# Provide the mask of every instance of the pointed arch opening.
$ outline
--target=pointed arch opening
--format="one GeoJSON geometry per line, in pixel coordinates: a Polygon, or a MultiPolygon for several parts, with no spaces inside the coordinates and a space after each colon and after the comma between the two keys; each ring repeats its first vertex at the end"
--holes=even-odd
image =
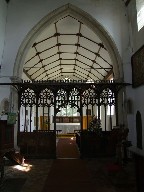
{"type": "MultiPolygon", "coordinates": [[[[25,38],[20,47],[16,59],[13,73],[14,77],[22,78],[22,75],[25,69],[27,76],[30,80],[44,80],[40,76],[44,74],[49,77],[51,81],[57,73],[57,70],[61,70],[61,74],[60,78],[67,82],[71,79],[70,75],[68,76],[62,74],[67,73],[71,73],[75,74],[76,80],[85,80],[86,84],[93,83],[93,80],[104,80],[109,71],[108,71],[112,65],[112,69],[115,79],[123,79],[122,63],[117,49],[112,39],[108,33],[100,23],[93,17],[77,7],[70,4],[67,4],[57,9],[50,13],[46,16],[38,23],[34,27],[28,34],[25,38]],[[57,47],[56,57],[58,57],[58,66],[60,69],[58,69],[56,65],[48,69],[43,69],[45,68],[44,64],[37,66],[37,64],[42,63],[45,58],[42,58],[41,54],[46,51],[37,50],[37,46],[42,39],[38,39],[42,33],[47,29],[49,29],[53,24],[56,28],[52,36],[56,40],[56,44],[54,47],[57,47]],[[60,54],[68,54],[66,52],[59,50],[61,46],[66,46],[65,42],[63,44],[58,40],[59,36],[69,35],[73,36],[74,35],[69,33],[65,34],[59,34],[56,29],[59,26],[54,24],[62,20],[69,17],[73,20],[76,20],[76,24],[78,24],[79,33],[74,34],[78,39],[75,44],[68,43],[72,46],[76,46],[76,50],[72,52],[67,51],[75,57],[66,59],[60,54]],[[103,42],[98,43],[81,33],[81,28],[83,24],[86,31],[90,30],[94,37],[96,37],[103,42]],[[96,48],[97,45],[98,50],[94,52],[94,49],[88,48],[83,44],[79,41],[82,36],[87,42],[93,43],[96,48]],[[65,72],[62,68],[62,64],[64,65],[67,63],[62,63],[61,60],[66,60],[70,62],[72,60],[76,63],[70,63],[74,65],[72,71],[69,67],[65,72]],[[97,58],[109,65],[104,67],[98,65],[96,70],[97,58]],[[32,48],[36,51],[34,57],[25,59],[32,48]],[[107,62],[101,54],[105,55],[105,52],[108,53],[111,61],[111,63],[107,62]],[[28,66],[30,65],[29,61],[30,61],[37,56],[36,63],[32,66],[28,66]],[[91,57],[90,59],[86,53],[88,50],[91,57]],[[37,74],[37,69],[35,68],[39,68],[40,74],[37,74]],[[53,70],[53,72],[47,73],[48,71],[53,70]],[[77,49],[81,47],[81,52],[77,49]],[[87,63],[91,61],[91,66],[87,63]],[[85,54],[81,53],[85,50],[85,54]],[[103,69],[103,72],[98,71],[103,69]],[[86,61],[84,63],[83,57],[86,61]],[[100,79],[100,75],[102,76],[100,79]]],[[[78,94],[76,92],[76,87],[71,92],[67,89],[70,87],[66,87],[67,92],[61,91],[60,100],[58,100],[56,96],[57,92],[57,88],[52,95],[48,88],[43,90],[45,91],[39,93],[36,88],[37,98],[41,98],[37,102],[36,109],[30,106],[30,110],[28,110],[28,114],[30,114],[30,119],[33,113],[33,122],[36,131],[39,131],[39,128],[46,129],[50,130],[50,125],[54,131],[56,131],[57,113],[60,109],[65,107],[64,103],[65,104],[69,103],[70,106],[76,108],[80,118],[74,118],[75,123],[80,122],[80,128],[82,131],[83,127],[88,128],[92,115],[98,115],[100,118],[100,90],[97,99],[97,95],[94,91],[95,88],[93,86],[92,90],[88,90],[89,97],[85,97],[83,100],[83,91],[80,86],[78,94]],[[56,104],[59,101],[60,103],[58,108],[56,104]],[[44,93],[46,93],[46,98],[45,100],[44,93]],[[90,117],[88,111],[92,114],[90,117]],[[97,101],[99,106],[97,108],[97,101]],[[43,108],[41,111],[41,105],[43,108]],[[53,105],[51,108],[51,104],[53,105]],[[48,93],[50,96],[49,98],[48,93]]],[[[53,45],[50,47],[45,49],[49,50],[53,48],[53,45]]],[[[24,114],[26,118],[26,107],[24,114]]],[[[109,126],[113,127],[111,121],[109,126]]],[[[50,59],[54,55],[47,57],[50,59]]],[[[105,132],[108,128],[105,126],[105,132]]],[[[106,125],[106,115],[105,116],[105,123],[106,125]]],[[[104,109],[106,114],[106,106],[104,109]]],[[[49,88],[53,90],[52,86],[49,88]]],[[[19,103],[15,100],[16,104],[19,103]]],[[[48,66],[51,64],[49,62],[48,66]]],[[[109,100],[107,102],[109,105],[109,100]]]]}
{"type": "MultiPolygon", "coordinates": [[[[13,75],[17,77],[22,77],[23,70],[24,68],[25,58],[29,50],[34,43],[36,38],[48,27],[53,23],[57,23],[60,19],[65,17],[70,16],[86,26],[87,27],[102,40],[109,54],[111,59],[111,63],[113,67],[113,72],[115,79],[123,79],[122,63],[117,49],[114,42],[109,34],[99,22],[94,18],[90,15],[79,8],[75,6],[70,4],[66,4],[50,13],[34,26],[32,30],[28,33],[21,45],[17,54],[16,60],[15,63],[13,75]]],[[[77,74],[77,78],[80,77],[82,78],[85,75],[89,76],[87,69],[86,71],[87,66],[85,64],[85,70],[79,74],[78,72],[77,74]]],[[[94,67],[95,62],[91,59],[90,61],[92,61],[93,63],[90,68],[91,74],[94,67]]],[[[81,71],[80,66],[78,66],[79,68],[76,72],[81,71]]],[[[96,74],[95,70],[94,73],[91,77],[95,78],[94,77],[95,73],[96,74]]],[[[98,54],[95,56],[99,56],[99,52],[98,54]]],[[[82,65],[82,61],[80,61],[81,63],[82,65]]],[[[38,60],[41,61],[42,59],[38,60]]]]}

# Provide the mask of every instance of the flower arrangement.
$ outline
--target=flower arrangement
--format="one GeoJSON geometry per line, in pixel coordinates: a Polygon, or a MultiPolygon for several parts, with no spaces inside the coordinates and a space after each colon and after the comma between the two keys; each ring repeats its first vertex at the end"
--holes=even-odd
{"type": "Polygon", "coordinates": [[[98,117],[97,119],[97,116],[94,116],[91,121],[88,128],[89,131],[96,131],[101,130],[101,121],[98,117]]]}

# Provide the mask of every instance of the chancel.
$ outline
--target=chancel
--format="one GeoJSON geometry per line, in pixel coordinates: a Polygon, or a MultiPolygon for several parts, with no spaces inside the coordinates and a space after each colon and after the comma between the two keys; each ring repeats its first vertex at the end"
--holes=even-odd
{"type": "Polygon", "coordinates": [[[66,0],[60,1],[40,0],[30,1],[0,0],[0,175],[0,190],[20,192],[21,190],[26,192],[29,186],[31,191],[83,191],[136,192],[144,192],[144,185],[143,118],[144,118],[143,93],[144,79],[143,75],[144,49],[144,0],[138,0],[92,0],[66,0]],[[20,184],[16,188],[16,183],[20,184]]]}

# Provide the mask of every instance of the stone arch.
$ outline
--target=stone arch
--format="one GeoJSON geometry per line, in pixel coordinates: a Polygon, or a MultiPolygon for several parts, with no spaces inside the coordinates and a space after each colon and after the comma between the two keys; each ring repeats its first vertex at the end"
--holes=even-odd
{"type": "MultiPolygon", "coordinates": [[[[123,80],[123,71],[122,62],[117,48],[113,40],[110,35],[102,25],[94,18],[89,14],[77,7],[71,4],[67,4],[53,11],[44,17],[32,28],[23,41],[20,46],[17,54],[14,66],[13,73],[13,77],[14,81],[18,80],[22,77],[24,61],[25,58],[29,49],[32,45],[37,37],[45,28],[49,26],[53,23],[57,21],[61,18],[67,15],[71,15],[72,16],[78,20],[83,23],[89,28],[96,34],[99,36],[99,37],[104,43],[110,55],[112,61],[115,78],[115,79],[119,79],[123,80]]],[[[14,102],[14,108],[17,109],[18,105],[18,101],[15,99],[14,102]]],[[[13,90],[12,92],[13,98],[15,98],[17,98],[16,94],[13,90]]],[[[118,116],[122,118],[121,111],[118,116]]]]}
{"type": "Polygon", "coordinates": [[[123,75],[122,64],[117,48],[114,42],[109,34],[99,22],[94,19],[91,15],[85,12],[79,8],[75,6],[70,4],[66,4],[50,13],[41,20],[33,28],[28,34],[23,41],[20,47],[16,58],[13,72],[13,76],[21,78],[23,70],[23,68],[24,60],[28,50],[34,41],[36,37],[40,34],[40,32],[44,30],[46,27],[55,22],[60,18],[66,15],[71,15],[83,23],[88,27],[101,38],[101,39],[105,44],[110,55],[112,60],[113,68],[115,76],[115,79],[123,79],[123,75]]]}

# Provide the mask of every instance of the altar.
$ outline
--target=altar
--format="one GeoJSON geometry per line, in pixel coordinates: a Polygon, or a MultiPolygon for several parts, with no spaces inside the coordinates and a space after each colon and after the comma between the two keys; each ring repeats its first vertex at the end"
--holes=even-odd
{"type": "Polygon", "coordinates": [[[65,134],[74,133],[75,131],[79,131],[80,129],[80,123],[57,123],[56,126],[56,130],[61,130],[60,134],[65,134]]]}

